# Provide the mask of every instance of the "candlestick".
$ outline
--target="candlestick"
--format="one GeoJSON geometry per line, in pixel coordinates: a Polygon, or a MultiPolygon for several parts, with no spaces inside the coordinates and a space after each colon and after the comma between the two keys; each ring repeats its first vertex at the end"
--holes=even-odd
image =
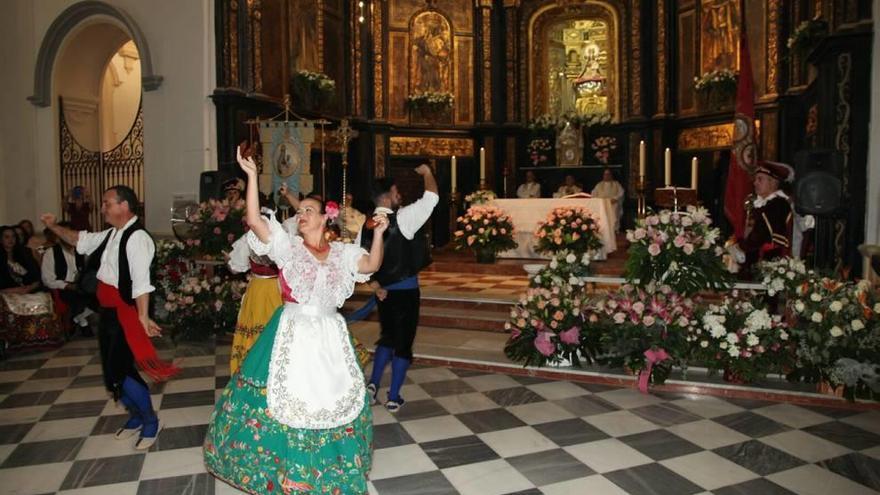
{"type": "Polygon", "coordinates": [[[479,152],[480,166],[480,180],[481,184],[485,183],[485,148],[481,147],[479,152]]]}
{"type": "Polygon", "coordinates": [[[697,190],[698,184],[698,161],[697,157],[693,157],[691,164],[691,189],[697,190]]]}
{"type": "Polygon", "coordinates": [[[671,163],[672,161],[671,156],[671,152],[670,148],[666,148],[665,153],[664,182],[666,187],[670,187],[672,183],[671,174],[671,163]]]}
{"type": "Polygon", "coordinates": [[[639,146],[639,177],[644,179],[646,170],[646,145],[644,140],[641,140],[639,146]]]}
{"type": "Polygon", "coordinates": [[[451,191],[453,194],[456,192],[457,176],[457,161],[456,156],[453,155],[451,158],[451,191]]]}

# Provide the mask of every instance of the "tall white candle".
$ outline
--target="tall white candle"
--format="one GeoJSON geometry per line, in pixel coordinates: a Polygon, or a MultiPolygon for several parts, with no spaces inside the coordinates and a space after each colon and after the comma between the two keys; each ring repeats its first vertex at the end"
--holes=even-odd
{"type": "Polygon", "coordinates": [[[670,148],[665,148],[665,153],[664,182],[666,187],[670,187],[672,183],[671,173],[672,161],[670,148]]]}
{"type": "Polygon", "coordinates": [[[453,194],[456,192],[456,188],[457,180],[456,181],[457,173],[457,161],[456,156],[453,155],[451,159],[451,191],[453,194]]]}
{"type": "Polygon", "coordinates": [[[644,180],[646,169],[646,145],[644,140],[641,140],[639,146],[639,178],[644,180]]]}
{"type": "Polygon", "coordinates": [[[485,148],[481,147],[479,152],[480,168],[480,179],[481,185],[485,180],[485,148]]]}
{"type": "Polygon", "coordinates": [[[698,161],[697,157],[693,157],[691,164],[691,189],[697,190],[698,184],[698,161]]]}

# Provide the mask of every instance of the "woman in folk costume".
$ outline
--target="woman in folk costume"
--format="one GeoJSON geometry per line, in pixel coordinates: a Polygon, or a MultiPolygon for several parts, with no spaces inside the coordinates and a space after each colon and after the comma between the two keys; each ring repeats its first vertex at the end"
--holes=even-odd
{"type": "MultiPolygon", "coordinates": [[[[249,282],[241,304],[233,339],[230,361],[231,374],[235,374],[249,351],[274,313],[282,304],[280,288],[278,282],[278,267],[266,256],[258,256],[248,247],[247,234],[234,241],[227,265],[233,273],[241,273],[250,272],[249,282]]],[[[263,213],[274,214],[271,210],[264,208],[263,213]]]]}
{"type": "MultiPolygon", "coordinates": [[[[372,416],[362,374],[343,318],[337,311],[353,291],[356,282],[363,282],[382,265],[382,235],[376,236],[369,252],[356,245],[325,241],[324,234],[329,217],[320,201],[308,197],[300,202],[298,236],[290,236],[274,218],[264,219],[259,216],[256,164],[242,157],[239,149],[238,162],[249,177],[247,196],[248,243],[257,255],[267,255],[278,267],[284,304],[271,319],[218,400],[207,433],[204,448],[207,469],[217,477],[238,488],[251,493],[289,493],[293,492],[356,495],[367,494],[367,476],[372,464],[372,416]]],[[[379,234],[387,228],[387,219],[377,218],[379,234]]]]}

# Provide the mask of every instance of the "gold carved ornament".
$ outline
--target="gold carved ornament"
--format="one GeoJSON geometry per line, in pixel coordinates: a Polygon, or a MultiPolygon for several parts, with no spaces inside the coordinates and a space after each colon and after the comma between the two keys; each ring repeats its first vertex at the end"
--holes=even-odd
{"type": "Polygon", "coordinates": [[[438,138],[404,137],[390,137],[390,154],[393,156],[423,156],[448,157],[453,155],[460,156],[473,156],[474,152],[474,145],[473,140],[462,138],[438,138]]]}

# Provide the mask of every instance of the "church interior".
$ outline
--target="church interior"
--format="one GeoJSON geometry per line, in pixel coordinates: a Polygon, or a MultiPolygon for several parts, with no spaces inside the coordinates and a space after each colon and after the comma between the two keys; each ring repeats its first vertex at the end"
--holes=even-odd
{"type": "MultiPolygon", "coordinates": [[[[880,122],[880,0],[74,0],[5,0],[0,21],[0,57],[8,65],[0,82],[0,238],[0,494],[127,494],[328,493],[347,495],[718,494],[880,494],[880,143],[875,123],[880,122]],[[358,281],[331,313],[346,324],[345,350],[361,361],[369,429],[366,453],[346,468],[318,468],[320,454],[310,452],[311,468],[223,472],[212,460],[221,447],[220,418],[256,363],[247,350],[258,350],[270,377],[261,384],[267,421],[279,421],[272,397],[288,308],[302,303],[294,278],[316,275],[275,255],[276,235],[320,266],[313,290],[339,282],[334,250],[371,257],[373,232],[383,232],[384,258],[371,278],[346,260],[345,277],[358,281]],[[125,389],[112,388],[108,334],[117,330],[159,425],[149,437],[146,412],[135,430],[125,389]],[[136,340],[121,313],[110,315],[100,293],[108,283],[134,312],[136,340]],[[176,375],[158,379],[143,366],[137,345],[148,346],[176,375]],[[97,250],[83,247],[86,232],[112,231],[97,250]],[[146,251],[131,252],[138,228],[149,233],[146,251]],[[314,247],[308,219],[316,212],[324,219],[314,247]],[[257,297],[266,308],[260,322],[249,321],[257,297]],[[268,279],[274,299],[255,288],[268,279]]],[[[249,444],[226,444],[229,451],[269,448],[271,426],[250,423],[249,444]]],[[[323,382],[322,372],[286,379],[323,382]]]]}

